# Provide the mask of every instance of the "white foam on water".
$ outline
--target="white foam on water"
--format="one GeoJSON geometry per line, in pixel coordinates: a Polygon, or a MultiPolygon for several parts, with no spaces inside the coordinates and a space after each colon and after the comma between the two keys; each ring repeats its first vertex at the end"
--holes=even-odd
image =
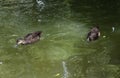
{"type": "Polygon", "coordinates": [[[44,40],[46,38],[42,37],[41,36],[40,40],[44,40]]]}
{"type": "Polygon", "coordinates": [[[19,35],[14,34],[10,36],[12,36],[15,37],[19,35]]]}
{"type": "Polygon", "coordinates": [[[115,30],[115,27],[112,27],[112,32],[116,31],[115,30]]]}
{"type": "Polygon", "coordinates": [[[12,46],[15,48],[19,47],[18,46],[17,44],[12,46]]]}
{"type": "Polygon", "coordinates": [[[66,65],[67,64],[63,61],[62,63],[64,72],[63,78],[68,78],[68,73],[66,65]]]}
{"type": "Polygon", "coordinates": [[[41,0],[36,0],[36,1],[38,5],[39,10],[42,11],[44,9],[45,5],[45,3],[41,0]]]}

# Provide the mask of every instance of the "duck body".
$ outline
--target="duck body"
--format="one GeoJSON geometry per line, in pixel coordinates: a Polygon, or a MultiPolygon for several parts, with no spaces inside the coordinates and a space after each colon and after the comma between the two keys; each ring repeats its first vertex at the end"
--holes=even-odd
{"type": "Polygon", "coordinates": [[[27,34],[24,38],[21,38],[16,41],[17,45],[21,45],[20,44],[24,45],[33,43],[38,41],[39,39],[40,41],[41,33],[43,32],[39,31],[38,31],[31,33],[27,34]]]}
{"type": "Polygon", "coordinates": [[[95,26],[97,27],[93,27],[90,31],[87,36],[87,41],[92,41],[97,40],[100,36],[100,34],[99,27],[95,26]]]}

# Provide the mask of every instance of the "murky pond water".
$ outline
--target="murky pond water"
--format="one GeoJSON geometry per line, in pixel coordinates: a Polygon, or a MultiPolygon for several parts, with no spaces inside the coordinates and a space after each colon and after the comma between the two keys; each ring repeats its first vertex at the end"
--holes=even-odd
{"type": "MultiPolygon", "coordinates": [[[[87,2],[83,0],[79,1],[80,0],[73,1],[75,0],[63,0],[62,2],[58,0],[57,1],[53,0],[43,1],[43,3],[38,2],[39,4],[37,6],[24,4],[20,5],[2,6],[0,8],[0,41],[0,78],[120,78],[120,51],[119,46],[120,39],[119,41],[120,36],[119,15],[120,10],[117,8],[120,8],[120,4],[115,1],[106,2],[99,0],[98,1],[94,0],[91,2],[87,2]],[[16,43],[16,39],[24,36],[29,33],[35,31],[39,30],[43,31],[43,33],[40,41],[30,45],[25,45],[17,47],[18,48],[14,47],[16,43]],[[97,40],[93,42],[86,42],[86,36],[90,28],[96,24],[100,26],[101,33],[101,37],[97,40]],[[112,32],[112,27],[116,28],[114,32],[112,32]],[[113,4],[110,8],[110,4],[113,4]]],[[[37,0],[40,1],[42,0],[37,0]]]]}

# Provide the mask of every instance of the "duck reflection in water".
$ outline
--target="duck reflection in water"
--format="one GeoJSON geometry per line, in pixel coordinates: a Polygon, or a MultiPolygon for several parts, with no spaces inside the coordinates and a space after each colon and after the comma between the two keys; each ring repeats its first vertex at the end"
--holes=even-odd
{"type": "Polygon", "coordinates": [[[27,34],[24,38],[21,38],[17,39],[16,44],[17,42],[16,46],[20,45],[24,45],[33,43],[38,41],[39,39],[40,41],[41,33],[43,32],[39,31],[38,31],[31,33],[27,34]]]}
{"type": "Polygon", "coordinates": [[[92,41],[96,40],[100,37],[100,33],[99,28],[100,27],[97,26],[93,27],[87,35],[87,41],[92,41]]]}

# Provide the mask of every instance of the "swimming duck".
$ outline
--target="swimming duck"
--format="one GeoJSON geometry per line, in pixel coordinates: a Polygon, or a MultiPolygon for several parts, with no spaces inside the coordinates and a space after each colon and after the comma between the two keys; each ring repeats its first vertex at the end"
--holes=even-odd
{"type": "Polygon", "coordinates": [[[87,36],[87,41],[92,41],[96,40],[100,37],[100,33],[99,28],[100,27],[96,26],[94,27],[90,30],[90,31],[87,36]]]}
{"type": "Polygon", "coordinates": [[[20,38],[16,41],[17,45],[21,45],[20,44],[24,45],[33,43],[39,40],[42,32],[40,31],[35,31],[37,32],[28,33],[24,38],[20,38]]]}

